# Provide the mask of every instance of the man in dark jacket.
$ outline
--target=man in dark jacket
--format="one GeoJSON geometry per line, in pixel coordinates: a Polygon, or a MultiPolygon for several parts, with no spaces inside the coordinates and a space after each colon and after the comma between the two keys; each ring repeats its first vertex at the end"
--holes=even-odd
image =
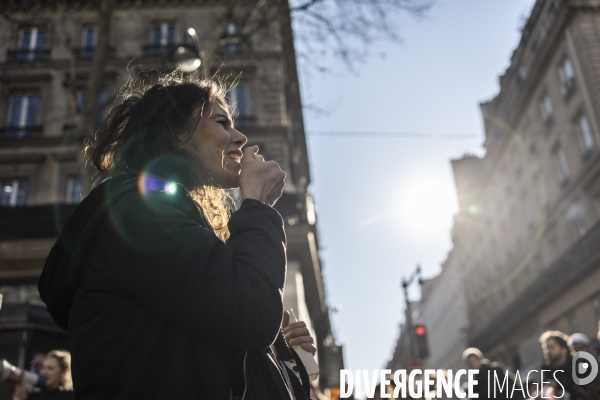
{"type": "Polygon", "coordinates": [[[545,331],[538,340],[541,344],[544,355],[544,363],[540,369],[546,371],[544,375],[553,379],[569,394],[572,400],[577,399],[576,389],[572,372],[572,358],[570,349],[568,345],[568,336],[560,331],[545,331]]]}

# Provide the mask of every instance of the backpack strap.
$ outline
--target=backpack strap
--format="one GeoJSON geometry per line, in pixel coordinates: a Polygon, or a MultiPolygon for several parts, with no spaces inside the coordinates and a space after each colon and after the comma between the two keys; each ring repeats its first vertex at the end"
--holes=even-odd
{"type": "MultiPolygon", "coordinates": [[[[307,372],[305,367],[297,353],[293,348],[290,349],[293,354],[296,361],[300,376],[301,376],[301,381],[298,383],[301,383],[303,389],[306,396],[306,399],[310,400],[310,380],[307,372]]],[[[297,392],[296,387],[295,390],[297,392]]]]}

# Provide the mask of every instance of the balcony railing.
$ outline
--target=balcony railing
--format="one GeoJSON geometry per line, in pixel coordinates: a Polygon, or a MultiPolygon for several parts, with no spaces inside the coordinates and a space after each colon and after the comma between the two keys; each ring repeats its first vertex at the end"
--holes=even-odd
{"type": "Polygon", "coordinates": [[[556,260],[544,269],[540,275],[509,303],[505,305],[504,310],[497,310],[493,316],[489,316],[489,322],[483,324],[481,328],[476,330],[470,340],[473,345],[485,351],[502,342],[503,337],[519,327],[526,319],[536,315],[543,308],[575,285],[590,276],[597,266],[597,261],[600,257],[600,251],[598,245],[600,241],[600,223],[596,223],[590,230],[569,248],[556,260]]]}
{"type": "Polygon", "coordinates": [[[24,63],[28,62],[41,61],[49,59],[50,49],[16,49],[14,50],[7,50],[7,61],[14,63],[24,63]]]}
{"type": "Polygon", "coordinates": [[[10,240],[40,238],[50,238],[58,236],[60,228],[75,209],[76,205],[64,204],[55,204],[57,205],[31,206],[0,207],[0,240],[10,240]]]}
{"type": "Polygon", "coordinates": [[[0,127],[0,137],[4,139],[23,139],[32,138],[40,136],[43,131],[43,126],[39,125],[33,126],[26,126],[22,127],[16,126],[12,126],[0,127]]]}
{"type": "Polygon", "coordinates": [[[143,52],[144,57],[168,57],[175,48],[177,46],[174,44],[169,44],[165,45],[157,44],[151,44],[142,46],[143,52]]]}
{"type": "MultiPolygon", "coordinates": [[[[94,57],[95,47],[81,47],[79,48],[74,48],[73,51],[78,59],[83,60],[90,60],[94,57]]],[[[113,56],[115,52],[115,48],[113,47],[109,47],[108,50],[108,55],[113,56]]]]}

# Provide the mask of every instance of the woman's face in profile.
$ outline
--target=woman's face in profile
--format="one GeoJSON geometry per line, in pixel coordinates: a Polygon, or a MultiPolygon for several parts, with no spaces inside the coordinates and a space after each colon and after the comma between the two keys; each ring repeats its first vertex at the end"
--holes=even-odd
{"type": "Polygon", "coordinates": [[[212,178],[209,183],[226,189],[239,187],[239,176],[242,167],[240,162],[243,155],[241,149],[247,143],[247,138],[233,127],[233,122],[228,114],[218,102],[213,102],[206,106],[204,114],[197,125],[188,143],[192,152],[200,161],[203,172],[212,178]]]}
{"type": "Polygon", "coordinates": [[[49,357],[44,360],[40,373],[45,379],[45,387],[48,389],[57,389],[60,385],[62,377],[64,373],[61,369],[57,359],[53,357],[49,357]]]}

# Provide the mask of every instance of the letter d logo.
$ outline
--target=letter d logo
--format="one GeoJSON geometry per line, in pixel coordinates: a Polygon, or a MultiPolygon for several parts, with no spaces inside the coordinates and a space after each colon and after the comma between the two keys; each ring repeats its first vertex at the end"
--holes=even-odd
{"type": "Polygon", "coordinates": [[[577,352],[573,355],[572,366],[572,376],[575,384],[582,386],[591,383],[595,379],[598,374],[598,362],[591,354],[586,352],[581,351],[577,352]]]}

